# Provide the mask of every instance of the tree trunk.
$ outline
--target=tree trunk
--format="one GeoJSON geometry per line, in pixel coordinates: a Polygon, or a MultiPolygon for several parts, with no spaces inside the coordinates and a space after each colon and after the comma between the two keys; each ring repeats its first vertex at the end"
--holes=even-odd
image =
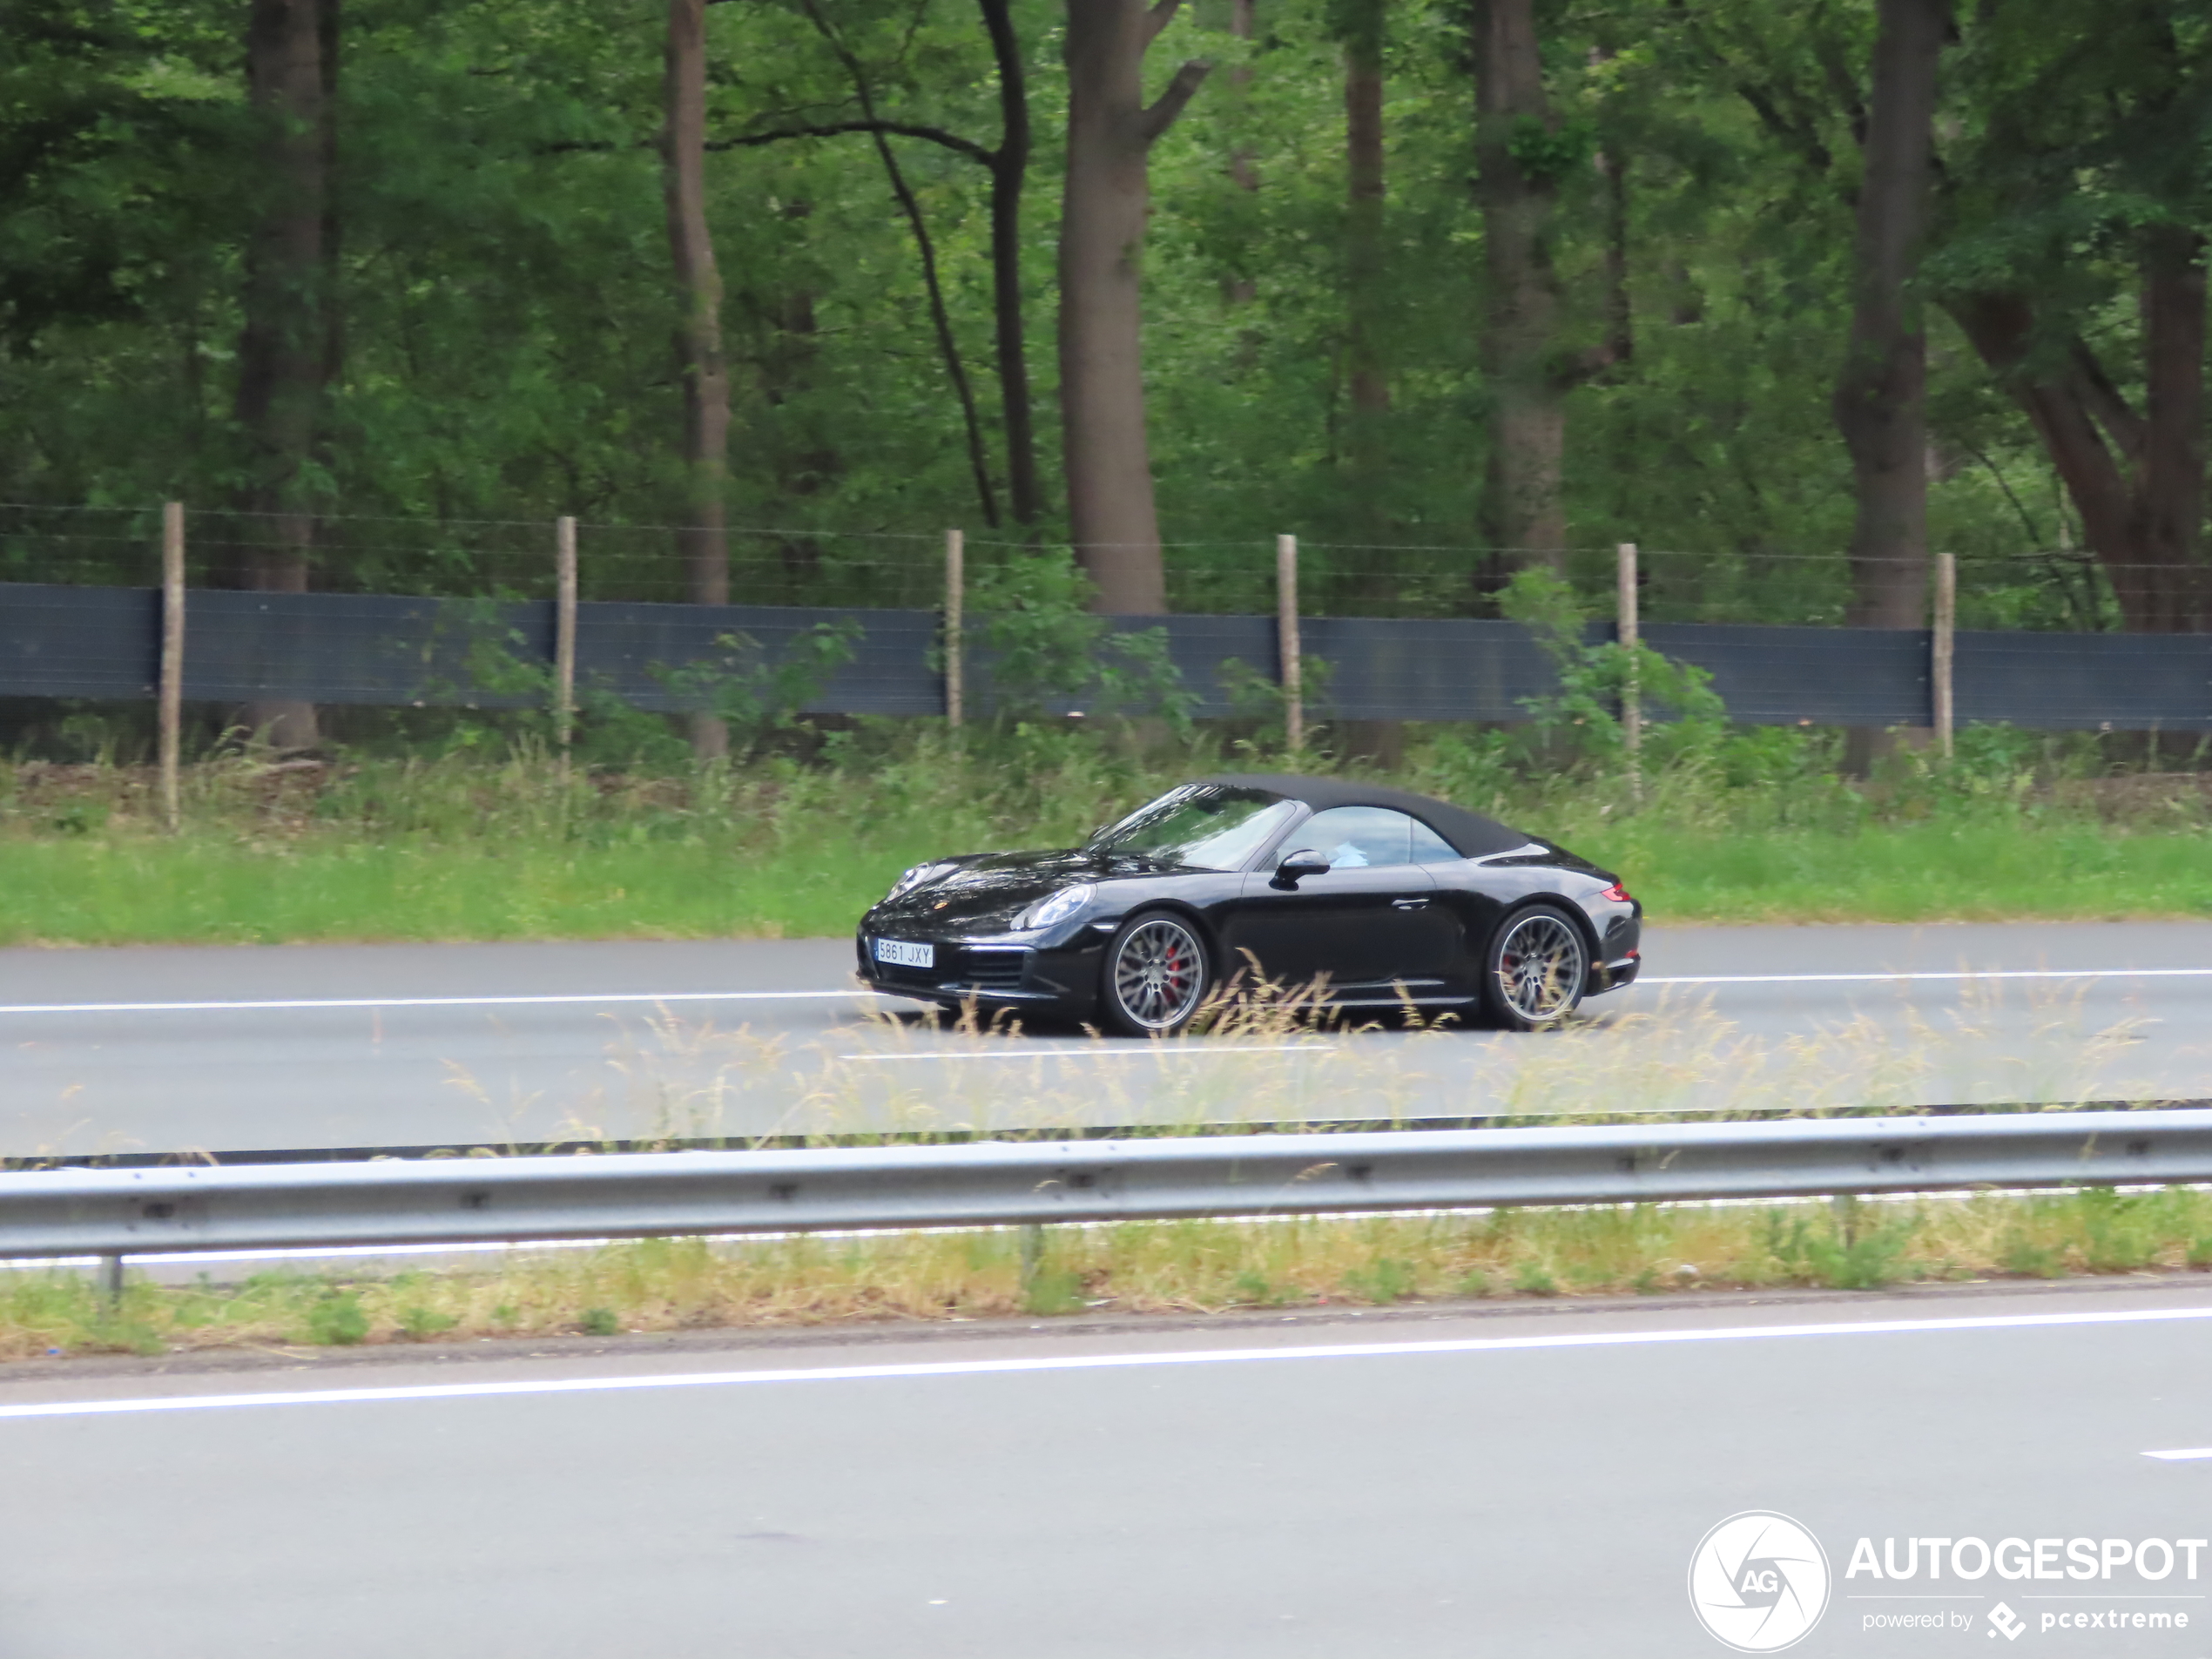
{"type": "Polygon", "coordinates": [[[1148,209],[1147,153],[1196,91],[1207,66],[1186,62],[1154,105],[1142,103],[1142,71],[1145,49],[1177,10],[1180,0],[1069,0],[1064,48],[1069,99],[1068,151],[1059,259],[1059,359],[1071,535],[1078,558],[1096,585],[1095,608],[1106,613],[1156,614],[1165,610],[1164,577],[1146,434],[1141,365],[1140,255],[1148,209]]]}
{"type": "MultiPolygon", "coordinates": [[[[1399,598],[1397,554],[1387,545],[1393,538],[1387,422],[1391,397],[1383,334],[1387,318],[1384,101],[1386,0],[1342,0],[1336,15],[1344,51],[1347,194],[1345,230],[1346,370],[1350,406],[1346,444],[1355,533],[1366,543],[1352,586],[1368,604],[1389,606],[1399,598]]],[[[1404,764],[1404,722],[1393,719],[1351,719],[1337,723],[1338,743],[1345,756],[1393,771],[1404,764]]]]}
{"type": "MultiPolygon", "coordinates": [[[[1241,139],[1231,148],[1228,171],[1232,182],[1246,192],[1256,192],[1261,184],[1251,144],[1241,139]]],[[[1229,34],[1248,45],[1256,36],[1256,0],[1231,0],[1229,14],[1229,34]]],[[[1239,96],[1251,85],[1253,71],[1250,63],[1240,62],[1231,70],[1230,83],[1239,96]]],[[[1250,293],[1240,297],[1250,299],[1250,293]]]]}
{"type": "MultiPolygon", "coordinates": [[[[730,595],[725,497],[730,401],[720,317],[722,287],[705,209],[705,0],[670,0],[664,61],[664,123],[661,145],[665,215],[681,313],[673,344],[684,412],[681,461],[685,482],[684,524],[677,535],[690,600],[698,604],[727,604],[730,595]]],[[[693,752],[703,760],[728,753],[725,722],[709,714],[695,711],[691,722],[693,752]]]]}
{"type": "Polygon", "coordinates": [[[1383,119],[1385,0],[1351,0],[1343,7],[1347,175],[1346,260],[1347,365],[1351,412],[1349,443],[1356,511],[1367,533],[1379,542],[1389,527],[1386,433],[1390,392],[1381,338],[1387,313],[1385,228],[1386,165],[1383,119]]]}
{"type": "MultiPolygon", "coordinates": [[[[256,160],[262,195],[246,246],[235,416],[248,446],[247,479],[237,499],[243,517],[233,580],[246,590],[305,592],[315,523],[300,475],[316,450],[331,339],[327,307],[325,233],[332,139],[323,57],[325,17],[319,0],[253,0],[248,17],[246,47],[248,98],[261,131],[256,160]]],[[[280,751],[313,747],[320,739],[314,706],[295,698],[250,702],[239,711],[242,725],[280,751]]]]}
{"type": "Polygon", "coordinates": [[[1491,408],[1490,437],[1482,509],[1483,532],[1490,550],[1476,583],[1480,594],[1492,597],[1515,569],[1531,563],[1563,565],[1567,534],[1561,495],[1565,397],[1571,381],[1557,370],[1554,340],[1561,295],[1551,250],[1557,178],[1538,140],[1557,132],[1543,84],[1532,0],[1472,0],[1477,104],[1475,195],[1483,224],[1486,283],[1480,355],[1491,408]]]}
{"type": "MultiPolygon", "coordinates": [[[[772,415],[768,456],[779,500],[810,501],[834,487],[843,474],[841,453],[819,424],[811,406],[820,345],[814,293],[805,287],[797,287],[772,294],[746,296],[747,311],[759,319],[766,336],[757,356],[760,391],[772,415]]],[[[808,603],[806,585],[819,572],[823,548],[818,536],[802,532],[779,537],[778,550],[790,588],[790,603],[808,603]]],[[[786,202],[781,210],[785,218],[803,220],[811,214],[812,204],[803,199],[786,202]]]]}
{"type": "Polygon", "coordinates": [[[1002,136],[992,156],[991,239],[995,341],[1007,456],[1009,510],[1017,525],[1035,523],[1043,509],[1036,460],[1032,401],[1027,368],[1022,266],[1021,206],[1032,145],[1024,65],[1008,0],[979,0],[994,53],[1000,92],[1002,136]]]}
{"type": "MultiPolygon", "coordinates": [[[[1853,595],[1846,617],[1851,625],[1898,629],[1925,626],[1928,577],[1927,514],[1926,343],[1920,308],[1910,293],[1927,222],[1939,60],[1947,24],[1948,0],[1879,0],[1864,172],[1857,202],[1853,320],[1845,357],[1832,399],[1833,415],[1853,463],[1856,511],[1849,556],[1853,595]]],[[[1883,731],[1855,727],[1847,740],[1846,770],[1863,775],[1888,744],[1883,731]]]]}
{"type": "MultiPolygon", "coordinates": [[[[1230,71],[1229,79],[1240,130],[1231,148],[1227,172],[1232,183],[1249,196],[1256,195],[1261,185],[1251,144],[1241,135],[1245,95],[1254,76],[1251,63],[1240,60],[1230,71]]],[[[1256,0],[1230,0],[1229,32],[1234,37],[1249,44],[1256,34],[1256,0]]],[[[1257,297],[1257,280],[1247,272],[1231,275],[1222,285],[1224,299],[1232,306],[1248,304],[1257,297]]],[[[1245,341],[1248,347],[1257,347],[1257,337],[1247,332],[1245,341]]],[[[1240,354],[1249,361],[1251,349],[1240,354]]]]}
{"type": "Polygon", "coordinates": [[[2116,596],[2132,630],[2141,631],[2188,631],[2203,626],[2204,571],[2198,563],[2204,503],[2204,380],[2207,293],[2203,236],[2187,229],[2161,226],[2146,233],[2142,303],[2146,391],[2145,438],[2140,471],[2141,564],[2112,570],[2116,596]]]}
{"type": "Polygon", "coordinates": [[[1927,589],[1925,333],[1919,305],[1909,294],[1927,223],[1938,64],[1948,8],[1944,0],[1879,0],[1878,35],[1874,50],[1871,118],[1857,210],[1854,311],[1849,344],[1833,398],[1833,415],[1853,463],[1857,510],[1850,551],[1853,596],[1848,619],[1856,625],[1905,629],[1925,625],[1927,589]]]}
{"type": "Polygon", "coordinates": [[[2080,518],[2083,537],[2110,579],[2127,629],[2141,632],[2190,631],[2206,624],[2206,569],[2197,562],[2202,502],[2203,353],[2207,338],[2202,240],[2189,232],[2149,232],[2142,251],[2146,414],[2139,416],[2125,401],[2083,341],[2074,337],[2061,351],[2037,351],[2035,310],[2025,294],[1980,293],[1952,300],[1948,307],[1977,353],[2028,415],[2080,518]]]}

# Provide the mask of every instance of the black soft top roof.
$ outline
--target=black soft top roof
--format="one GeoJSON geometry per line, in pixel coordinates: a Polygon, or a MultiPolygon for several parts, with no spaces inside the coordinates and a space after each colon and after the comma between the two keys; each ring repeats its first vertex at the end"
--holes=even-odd
{"type": "Polygon", "coordinates": [[[1401,811],[1425,822],[1464,857],[1479,857],[1516,851],[1531,844],[1534,837],[1451,804],[1389,787],[1353,780],[1285,774],[1224,774],[1197,779],[1197,783],[1259,790],[1306,804],[1316,812],[1345,806],[1370,806],[1401,811]]]}

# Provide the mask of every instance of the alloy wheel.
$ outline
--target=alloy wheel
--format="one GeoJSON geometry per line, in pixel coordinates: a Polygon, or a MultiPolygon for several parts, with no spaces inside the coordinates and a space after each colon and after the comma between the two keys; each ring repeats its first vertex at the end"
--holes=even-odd
{"type": "Polygon", "coordinates": [[[1187,927],[1170,918],[1157,916],[1142,921],[1124,935],[1116,951],[1111,970],[1113,993],[1120,1011],[1136,1026],[1151,1031],[1173,1030],[1193,1013],[1204,990],[1206,976],[1204,948],[1187,927]]]}
{"type": "Polygon", "coordinates": [[[1501,999],[1520,1020],[1531,1026],[1550,1024],[1562,1018],[1578,1003],[1586,970],[1583,942],[1570,924],[1554,914],[1539,911],[1514,923],[1501,943],[1496,974],[1501,999]]]}

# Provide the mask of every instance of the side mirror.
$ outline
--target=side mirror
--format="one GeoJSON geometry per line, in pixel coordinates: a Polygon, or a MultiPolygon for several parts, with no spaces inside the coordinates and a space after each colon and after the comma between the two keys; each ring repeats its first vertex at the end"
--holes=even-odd
{"type": "Polygon", "coordinates": [[[1332,867],[1312,849],[1299,849],[1288,853],[1281,861],[1270,885],[1280,890],[1296,890],[1298,881],[1304,878],[1326,873],[1332,867]]]}

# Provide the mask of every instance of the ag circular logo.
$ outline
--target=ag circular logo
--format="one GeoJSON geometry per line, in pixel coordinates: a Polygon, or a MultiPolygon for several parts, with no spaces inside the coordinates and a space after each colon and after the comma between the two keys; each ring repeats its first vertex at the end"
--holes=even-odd
{"type": "Polygon", "coordinates": [[[1748,1511],[1729,1517],[1710,1530],[1694,1550],[1689,1570],[1689,1592],[1694,1612],[1707,1631],[1725,1646],[1743,1653],[1772,1653],[1791,1647],[1812,1630],[1824,1610],[1831,1590],[1831,1570],[1823,1549],[1809,1531],[1788,1517],[1770,1512],[1748,1511]]]}

